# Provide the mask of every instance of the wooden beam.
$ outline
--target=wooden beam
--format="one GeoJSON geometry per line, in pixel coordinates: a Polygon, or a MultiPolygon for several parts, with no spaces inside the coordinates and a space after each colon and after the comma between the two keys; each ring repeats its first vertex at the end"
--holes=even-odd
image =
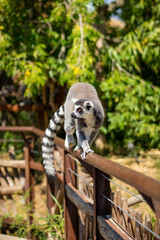
{"type": "Polygon", "coordinates": [[[39,111],[50,110],[52,109],[51,106],[44,104],[46,105],[41,104],[43,105],[27,105],[21,106],[17,104],[11,105],[13,104],[7,104],[3,105],[0,105],[0,111],[18,112],[21,111],[39,111]]]}
{"type": "Polygon", "coordinates": [[[40,163],[38,163],[31,161],[29,164],[31,170],[35,170],[39,171],[44,172],[44,168],[42,164],[40,163]]]}
{"type": "MultiPolygon", "coordinates": [[[[24,169],[25,167],[25,160],[0,160],[0,166],[3,167],[19,168],[24,169]]],[[[39,171],[44,172],[44,169],[42,164],[41,163],[31,162],[29,164],[31,170],[35,170],[39,171]]]]}
{"type": "Polygon", "coordinates": [[[25,160],[0,160],[0,166],[2,167],[6,167],[19,168],[23,168],[24,170],[25,166],[25,160]]]}
{"type": "MultiPolygon", "coordinates": [[[[78,239],[79,233],[79,227],[78,229],[79,222],[77,208],[74,204],[66,195],[67,194],[65,190],[67,189],[64,189],[64,209],[65,227],[65,236],[67,240],[69,239],[76,240],[78,239]]],[[[64,183],[67,184],[72,184],[75,188],[76,186],[76,179],[75,175],[70,173],[68,169],[70,169],[75,172],[76,172],[76,165],[75,161],[71,158],[70,159],[70,155],[66,153],[64,159],[64,183]]]]}
{"type": "Polygon", "coordinates": [[[70,184],[65,185],[66,193],[67,197],[73,202],[76,207],[84,212],[89,218],[93,223],[93,204],[88,201],[87,198],[86,198],[75,188],[69,183],[70,184]]]}
{"type": "Polygon", "coordinates": [[[102,216],[98,216],[97,218],[98,226],[99,231],[105,240],[127,240],[134,239],[132,238],[120,228],[117,224],[112,222],[111,220],[103,218],[102,216]]]}
{"type": "Polygon", "coordinates": [[[8,195],[22,192],[23,190],[23,186],[19,185],[21,186],[17,186],[5,187],[0,187],[0,195],[8,195]]]}
{"type": "Polygon", "coordinates": [[[25,238],[21,238],[13,236],[6,235],[4,234],[0,234],[0,240],[28,240],[25,238]]]}
{"type": "Polygon", "coordinates": [[[110,199],[111,195],[111,192],[110,181],[106,180],[103,175],[105,175],[109,180],[110,176],[106,174],[95,168],[94,171],[93,185],[94,195],[94,240],[102,240],[104,239],[100,232],[99,231],[97,219],[97,216],[102,215],[107,215],[111,214],[111,203],[103,196],[105,196],[110,199]]]}
{"type": "Polygon", "coordinates": [[[142,195],[140,194],[136,196],[139,198],[133,197],[129,198],[128,201],[128,206],[131,206],[143,201],[144,199],[142,195]]]}

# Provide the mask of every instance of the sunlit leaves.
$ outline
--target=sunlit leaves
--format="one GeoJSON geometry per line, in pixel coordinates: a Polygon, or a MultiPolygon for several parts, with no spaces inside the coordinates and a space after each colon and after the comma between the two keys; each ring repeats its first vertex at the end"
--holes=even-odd
{"type": "Polygon", "coordinates": [[[115,137],[121,136],[124,142],[131,139],[137,143],[139,142],[143,143],[143,145],[147,147],[154,147],[159,145],[160,137],[160,129],[159,125],[160,119],[160,89],[157,87],[153,87],[151,83],[146,82],[142,80],[138,77],[134,79],[121,72],[116,71],[111,73],[107,80],[101,84],[101,88],[104,93],[102,98],[106,99],[107,116],[108,124],[106,129],[107,135],[114,134],[115,137]]]}
{"type": "Polygon", "coordinates": [[[108,142],[116,142],[119,138],[120,142],[127,142],[129,138],[136,142],[141,142],[146,146],[150,147],[154,146],[157,147],[159,143],[159,131],[160,95],[159,91],[160,71],[160,5],[159,0],[148,0],[144,1],[134,0],[125,1],[119,12],[124,22],[125,28],[119,29],[110,27],[110,17],[113,11],[109,11],[104,0],[86,0],[64,1],[60,0],[52,1],[47,0],[39,1],[23,1],[0,0],[0,70],[5,72],[9,76],[16,82],[21,81],[26,85],[26,96],[35,96],[41,93],[41,89],[48,81],[69,87],[76,82],[90,82],[103,92],[103,100],[106,107],[107,123],[101,130],[107,135],[108,142]]]}

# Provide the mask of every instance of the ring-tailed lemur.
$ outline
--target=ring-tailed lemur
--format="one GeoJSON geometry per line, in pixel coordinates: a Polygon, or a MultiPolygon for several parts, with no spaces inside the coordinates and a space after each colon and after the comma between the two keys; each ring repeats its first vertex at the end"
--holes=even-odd
{"type": "Polygon", "coordinates": [[[69,146],[72,142],[75,146],[75,140],[73,135],[76,130],[77,141],[77,145],[75,151],[80,148],[82,148],[83,152],[81,155],[82,159],[85,159],[86,154],[90,152],[94,152],[89,148],[98,133],[104,119],[104,113],[103,108],[97,94],[96,89],[92,85],[85,83],[77,83],[71,87],[69,91],[64,105],[63,105],[55,112],[53,117],[50,121],[49,125],[45,132],[42,142],[42,153],[43,163],[47,176],[52,179],[55,175],[55,169],[53,163],[53,146],[54,142],[53,142],[57,132],[60,128],[64,122],[64,129],[66,133],[65,144],[65,148],[69,150],[69,146]]]}

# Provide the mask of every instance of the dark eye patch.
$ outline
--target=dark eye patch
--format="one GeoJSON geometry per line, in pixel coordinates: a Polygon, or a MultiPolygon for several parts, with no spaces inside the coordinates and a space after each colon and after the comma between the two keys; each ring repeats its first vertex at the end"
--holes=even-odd
{"type": "Polygon", "coordinates": [[[81,107],[77,108],[77,110],[79,113],[83,113],[81,112],[83,111],[81,107]]]}
{"type": "Polygon", "coordinates": [[[91,106],[89,103],[86,105],[86,109],[89,110],[90,110],[91,106]]]}

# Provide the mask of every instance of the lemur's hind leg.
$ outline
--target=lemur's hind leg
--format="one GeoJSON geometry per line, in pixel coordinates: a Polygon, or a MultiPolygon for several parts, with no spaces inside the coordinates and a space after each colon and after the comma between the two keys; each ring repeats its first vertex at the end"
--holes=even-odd
{"type": "Polygon", "coordinates": [[[75,140],[73,136],[75,129],[75,120],[73,118],[69,118],[68,121],[65,122],[64,127],[66,133],[65,142],[65,147],[68,151],[69,149],[69,145],[71,144],[75,145],[76,144],[75,140]]]}
{"type": "Polygon", "coordinates": [[[88,143],[89,141],[89,145],[91,145],[96,137],[99,131],[100,130],[94,130],[96,131],[92,131],[89,136],[88,143]]]}

